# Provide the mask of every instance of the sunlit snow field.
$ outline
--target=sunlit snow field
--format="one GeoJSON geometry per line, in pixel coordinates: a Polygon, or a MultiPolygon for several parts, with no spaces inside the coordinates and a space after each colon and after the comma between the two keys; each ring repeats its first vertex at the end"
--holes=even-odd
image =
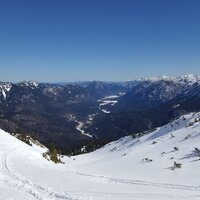
{"type": "Polygon", "coordinates": [[[50,200],[65,199],[106,200],[121,199],[119,200],[138,199],[142,200],[171,199],[181,200],[184,199],[200,199],[200,184],[199,180],[200,174],[200,157],[194,148],[200,148],[200,113],[191,113],[176,120],[141,137],[134,138],[131,136],[124,137],[117,141],[113,142],[94,152],[82,155],[71,157],[65,157],[61,160],[66,164],[55,164],[43,158],[42,154],[47,149],[34,145],[31,147],[5,132],[1,130],[0,135],[0,199],[27,200],[31,199],[50,200]],[[174,167],[174,162],[181,164],[180,168],[174,167]]]}

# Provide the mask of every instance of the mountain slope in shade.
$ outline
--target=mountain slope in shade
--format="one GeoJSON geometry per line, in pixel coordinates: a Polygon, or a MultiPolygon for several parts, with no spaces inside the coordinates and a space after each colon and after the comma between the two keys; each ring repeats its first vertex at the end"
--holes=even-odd
{"type": "Polygon", "coordinates": [[[0,131],[0,199],[12,199],[19,200],[40,199],[44,200],[49,199],[70,199],[107,200],[120,199],[124,200],[133,199],[152,200],[159,199],[174,199],[178,200],[187,199],[200,199],[200,191],[199,177],[200,157],[199,153],[200,145],[200,113],[193,113],[183,116],[168,124],[149,133],[140,133],[135,136],[128,136],[109,144],[94,152],[87,154],[71,157],[63,157],[62,160],[66,164],[55,164],[43,158],[42,153],[48,149],[39,147],[35,145],[29,146],[3,131],[0,131]]]}
{"type": "Polygon", "coordinates": [[[186,75],[188,76],[176,77],[173,78],[171,77],[151,78],[138,80],[138,84],[133,87],[126,94],[121,97],[113,110],[126,111],[134,111],[143,110],[154,107],[158,106],[167,102],[174,99],[187,98],[185,99],[192,97],[196,95],[200,96],[200,78],[199,76],[191,75],[186,75]]]}
{"type": "Polygon", "coordinates": [[[53,143],[63,154],[72,155],[82,153],[83,146],[87,146],[86,151],[88,152],[110,142],[118,139],[131,133],[148,130],[165,124],[175,117],[187,113],[200,111],[199,100],[200,102],[200,77],[193,75],[179,77],[163,77],[142,79],[126,82],[101,82],[97,81],[62,84],[58,84],[38,83],[33,81],[16,83],[6,83],[0,82],[0,128],[9,132],[19,133],[31,136],[47,146],[49,146],[53,143]]]}
{"type": "Polygon", "coordinates": [[[101,108],[105,113],[101,115],[97,115],[94,119],[92,124],[87,127],[87,131],[92,135],[94,135],[98,138],[103,138],[112,141],[118,139],[123,136],[129,135],[131,133],[143,131],[151,129],[165,124],[176,117],[180,116],[187,113],[200,111],[200,77],[193,75],[187,75],[189,76],[177,77],[173,78],[167,77],[143,79],[139,80],[129,91],[119,97],[114,105],[110,104],[102,105],[101,108]]]}

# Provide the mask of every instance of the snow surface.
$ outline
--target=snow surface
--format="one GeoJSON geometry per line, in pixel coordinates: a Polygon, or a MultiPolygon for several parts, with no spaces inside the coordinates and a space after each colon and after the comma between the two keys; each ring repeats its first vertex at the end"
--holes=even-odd
{"type": "Polygon", "coordinates": [[[99,102],[99,108],[102,112],[106,113],[110,113],[110,111],[106,109],[105,110],[105,106],[109,105],[114,106],[117,102],[118,104],[118,100],[117,99],[122,95],[124,94],[120,93],[119,95],[113,95],[107,96],[103,98],[98,100],[97,102],[99,102]]]}
{"type": "Polygon", "coordinates": [[[5,100],[7,97],[7,93],[11,90],[12,86],[12,84],[10,83],[0,83],[0,91],[2,94],[5,100]]]}
{"type": "Polygon", "coordinates": [[[86,125],[82,122],[76,120],[76,121],[78,124],[76,127],[77,130],[81,132],[81,134],[92,138],[92,136],[88,133],[85,132],[84,125],[86,125]]]}
{"type": "Polygon", "coordinates": [[[165,76],[151,77],[147,78],[143,78],[137,79],[137,81],[141,81],[146,80],[155,82],[153,81],[156,81],[165,80],[177,82],[192,82],[190,83],[200,82],[200,77],[199,75],[189,74],[187,75],[186,75],[178,77],[170,77],[163,75],[165,76]]]}
{"type": "Polygon", "coordinates": [[[118,102],[117,99],[117,98],[121,97],[117,95],[110,95],[112,96],[107,96],[102,99],[98,100],[98,102],[100,102],[99,106],[101,107],[102,106],[110,104],[113,106],[114,105],[118,102]]]}
{"type": "Polygon", "coordinates": [[[37,199],[44,200],[76,199],[87,200],[111,200],[115,199],[126,200],[164,200],[200,199],[200,184],[199,179],[200,173],[199,169],[200,165],[199,155],[195,152],[194,148],[200,148],[200,113],[191,113],[180,118],[141,137],[133,138],[133,136],[128,136],[115,141],[92,153],[76,156],[63,158],[64,164],[55,164],[43,158],[42,154],[46,149],[35,145],[29,146],[5,132],[1,130],[0,135],[0,199],[27,200],[37,199]],[[181,168],[174,169],[174,161],[182,164],[181,168]]]}
{"type": "Polygon", "coordinates": [[[27,81],[29,82],[24,81],[24,84],[28,87],[32,87],[32,88],[40,86],[39,85],[39,83],[34,81],[27,81]]]}

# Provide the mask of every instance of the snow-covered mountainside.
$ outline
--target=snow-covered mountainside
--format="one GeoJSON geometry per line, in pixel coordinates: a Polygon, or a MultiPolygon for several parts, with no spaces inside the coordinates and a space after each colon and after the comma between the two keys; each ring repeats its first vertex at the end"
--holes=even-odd
{"type": "Polygon", "coordinates": [[[106,139],[113,142],[113,138],[118,140],[120,137],[128,135],[131,132],[139,132],[160,126],[161,126],[167,123],[172,119],[187,113],[200,111],[200,77],[195,75],[186,75],[188,76],[176,77],[162,77],[142,79],[138,80],[132,88],[123,95],[119,97],[114,105],[108,104],[102,107],[105,114],[100,117],[94,118],[93,122],[87,131],[99,138],[106,139]]]}
{"type": "Polygon", "coordinates": [[[63,157],[62,160],[65,164],[55,164],[45,159],[41,154],[47,150],[33,144],[32,147],[18,140],[4,131],[0,131],[0,199],[5,200],[5,199],[26,200],[32,199],[49,200],[69,199],[94,200],[111,200],[115,199],[126,200],[130,199],[151,200],[158,200],[162,199],[166,200],[173,199],[179,200],[186,199],[200,199],[200,186],[199,179],[200,173],[199,169],[200,165],[200,113],[192,113],[183,116],[162,127],[156,129],[148,133],[146,132],[136,134],[122,138],[117,141],[110,143],[98,150],[94,152],[82,155],[70,157],[63,157]]]}
{"type": "Polygon", "coordinates": [[[189,98],[195,96],[195,95],[200,96],[200,76],[194,75],[186,75],[188,76],[174,77],[161,77],[141,79],[138,80],[138,84],[136,85],[129,91],[123,96],[119,99],[118,103],[116,106],[120,108],[120,110],[124,111],[125,110],[140,110],[145,108],[148,107],[156,106],[162,103],[165,103],[171,100],[178,98],[189,98]]]}

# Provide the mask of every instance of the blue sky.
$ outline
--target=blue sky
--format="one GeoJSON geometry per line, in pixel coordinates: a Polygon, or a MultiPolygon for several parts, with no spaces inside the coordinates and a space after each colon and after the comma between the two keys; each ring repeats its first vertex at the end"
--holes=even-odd
{"type": "Polygon", "coordinates": [[[176,76],[190,73],[200,74],[200,0],[22,0],[0,0],[0,81],[15,81],[30,80],[54,82],[59,81],[96,80],[109,80],[113,81],[134,79],[136,78],[163,75],[176,76]]]}

